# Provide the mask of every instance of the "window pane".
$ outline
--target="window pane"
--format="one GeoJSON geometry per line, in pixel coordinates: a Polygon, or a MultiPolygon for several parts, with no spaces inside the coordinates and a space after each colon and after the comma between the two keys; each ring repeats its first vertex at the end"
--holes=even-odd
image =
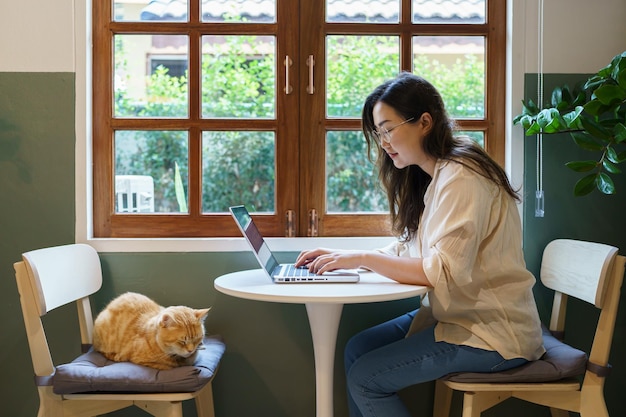
{"type": "Polygon", "coordinates": [[[114,14],[114,20],[119,21],[186,21],[188,13],[188,0],[178,0],[174,1],[168,0],[152,0],[148,1],[124,0],[113,0],[114,14]]]}
{"type": "Polygon", "coordinates": [[[462,135],[467,136],[476,142],[482,147],[484,148],[484,132],[480,131],[459,131],[455,133],[458,135],[462,135]]]}
{"type": "MultiPolygon", "coordinates": [[[[202,0],[201,6],[202,20],[206,22],[234,22],[257,23],[273,23],[276,19],[276,0],[244,1],[235,2],[231,0],[202,0]]],[[[188,0],[151,0],[147,5],[143,2],[124,0],[114,0],[114,11],[115,21],[188,21],[188,0]]]]}
{"type": "Polygon", "coordinates": [[[484,118],[485,112],[485,42],[483,36],[421,36],[413,38],[413,71],[418,75],[422,76],[432,83],[439,90],[452,117],[459,118],[484,118]]]}
{"type": "Polygon", "coordinates": [[[387,211],[387,200],[379,184],[375,165],[368,159],[366,142],[361,131],[333,131],[327,133],[326,144],[326,202],[327,212],[372,212],[387,211]]]}
{"type": "Polygon", "coordinates": [[[413,23],[458,23],[481,24],[485,23],[485,13],[486,7],[485,0],[442,0],[438,1],[428,0],[413,0],[412,4],[413,12],[413,23]]]}
{"type": "Polygon", "coordinates": [[[254,212],[275,212],[275,132],[235,131],[212,131],[203,133],[202,146],[202,196],[203,212],[228,212],[228,207],[233,205],[244,204],[254,212]]]}
{"type": "Polygon", "coordinates": [[[188,113],[188,84],[187,77],[188,55],[188,36],[176,35],[115,35],[114,40],[114,56],[115,64],[114,91],[114,117],[186,117],[188,113]]]}
{"type": "Polygon", "coordinates": [[[399,68],[399,38],[394,36],[327,36],[327,55],[326,59],[327,67],[327,116],[332,117],[360,117],[364,100],[371,91],[377,86],[384,81],[397,75],[399,68]]]}
{"type": "Polygon", "coordinates": [[[181,131],[117,131],[114,138],[115,154],[115,178],[116,212],[143,212],[148,211],[164,213],[187,213],[188,165],[188,143],[187,132],[181,131]]]}
{"type": "Polygon", "coordinates": [[[273,23],[276,19],[276,0],[235,1],[231,0],[202,0],[201,6],[202,20],[206,22],[233,22],[256,23],[273,23]]]}
{"type": "Polygon", "coordinates": [[[274,118],[276,98],[276,67],[275,36],[202,36],[202,117],[274,118]]]}
{"type": "Polygon", "coordinates": [[[399,11],[399,0],[374,1],[364,0],[327,0],[326,7],[327,14],[326,19],[327,22],[341,22],[364,23],[398,23],[399,11]]]}

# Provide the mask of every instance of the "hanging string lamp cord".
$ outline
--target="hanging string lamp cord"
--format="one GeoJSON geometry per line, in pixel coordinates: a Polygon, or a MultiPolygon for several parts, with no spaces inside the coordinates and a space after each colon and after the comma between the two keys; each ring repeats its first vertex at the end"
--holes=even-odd
{"type": "MultiPolygon", "coordinates": [[[[537,93],[537,104],[540,111],[543,110],[544,92],[543,61],[543,43],[544,21],[544,0],[538,0],[538,45],[537,49],[538,53],[537,93]]],[[[536,181],[535,204],[535,217],[544,217],[544,201],[543,178],[543,134],[541,129],[537,136],[536,151],[537,155],[536,160],[536,181]]]]}

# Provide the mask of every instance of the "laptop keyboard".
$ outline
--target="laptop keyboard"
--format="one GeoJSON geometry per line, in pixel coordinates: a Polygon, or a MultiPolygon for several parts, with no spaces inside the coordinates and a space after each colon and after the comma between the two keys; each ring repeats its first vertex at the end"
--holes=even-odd
{"type": "Polygon", "coordinates": [[[310,272],[308,268],[305,267],[297,268],[293,265],[287,265],[283,268],[283,272],[282,276],[289,278],[298,277],[320,277],[317,274],[310,272]]]}

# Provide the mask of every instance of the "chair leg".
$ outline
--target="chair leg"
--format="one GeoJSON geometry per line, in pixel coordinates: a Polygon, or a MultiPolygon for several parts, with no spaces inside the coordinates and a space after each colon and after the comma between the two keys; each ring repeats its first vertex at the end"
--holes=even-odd
{"type": "Polygon", "coordinates": [[[453,394],[453,390],[447,386],[446,386],[444,382],[437,380],[435,383],[435,391],[434,402],[433,417],[449,417],[451,407],[451,403],[453,394]]]}
{"type": "Polygon", "coordinates": [[[182,408],[182,402],[152,401],[135,401],[134,405],[143,410],[156,417],[183,417],[182,408]]]}
{"type": "Polygon", "coordinates": [[[479,399],[477,398],[475,393],[471,392],[465,392],[463,395],[463,400],[462,417],[480,417],[482,411],[478,405],[479,399]]]}
{"type": "Polygon", "coordinates": [[[551,416],[552,417],[568,417],[570,416],[569,411],[561,409],[554,408],[550,408],[551,416]]]}
{"type": "Polygon", "coordinates": [[[195,398],[196,409],[198,417],[215,417],[213,397],[211,381],[205,385],[198,395],[195,398]]]}
{"type": "Polygon", "coordinates": [[[580,413],[581,417],[609,417],[609,415],[604,396],[604,386],[605,378],[587,371],[581,391],[580,402],[580,413]]]}
{"type": "Polygon", "coordinates": [[[604,398],[597,398],[595,399],[591,399],[581,400],[580,417],[609,417],[609,415],[604,398]]]}
{"type": "Polygon", "coordinates": [[[63,401],[61,397],[53,393],[51,386],[47,386],[43,387],[38,387],[39,399],[39,403],[40,403],[38,412],[37,417],[62,417],[64,413],[63,410],[63,401]]]}
{"type": "Polygon", "coordinates": [[[480,417],[482,412],[504,401],[512,396],[512,392],[465,392],[463,398],[463,417],[480,417]]]}

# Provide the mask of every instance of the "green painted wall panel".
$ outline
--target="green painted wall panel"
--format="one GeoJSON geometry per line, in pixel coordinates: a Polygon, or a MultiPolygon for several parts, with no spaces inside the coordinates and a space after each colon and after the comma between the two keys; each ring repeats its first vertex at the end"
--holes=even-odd
{"type": "MultiPolygon", "coordinates": [[[[21,252],[47,246],[74,242],[74,73],[0,73],[0,318],[0,369],[0,393],[2,405],[2,415],[23,417],[35,415],[38,401],[32,378],[32,372],[12,264],[19,259],[21,252]]],[[[61,338],[51,338],[50,342],[60,349],[59,358],[70,358],[67,352],[71,336],[61,338]]],[[[54,328],[61,329],[65,319],[71,312],[62,309],[57,316],[46,321],[54,328]]]]}

